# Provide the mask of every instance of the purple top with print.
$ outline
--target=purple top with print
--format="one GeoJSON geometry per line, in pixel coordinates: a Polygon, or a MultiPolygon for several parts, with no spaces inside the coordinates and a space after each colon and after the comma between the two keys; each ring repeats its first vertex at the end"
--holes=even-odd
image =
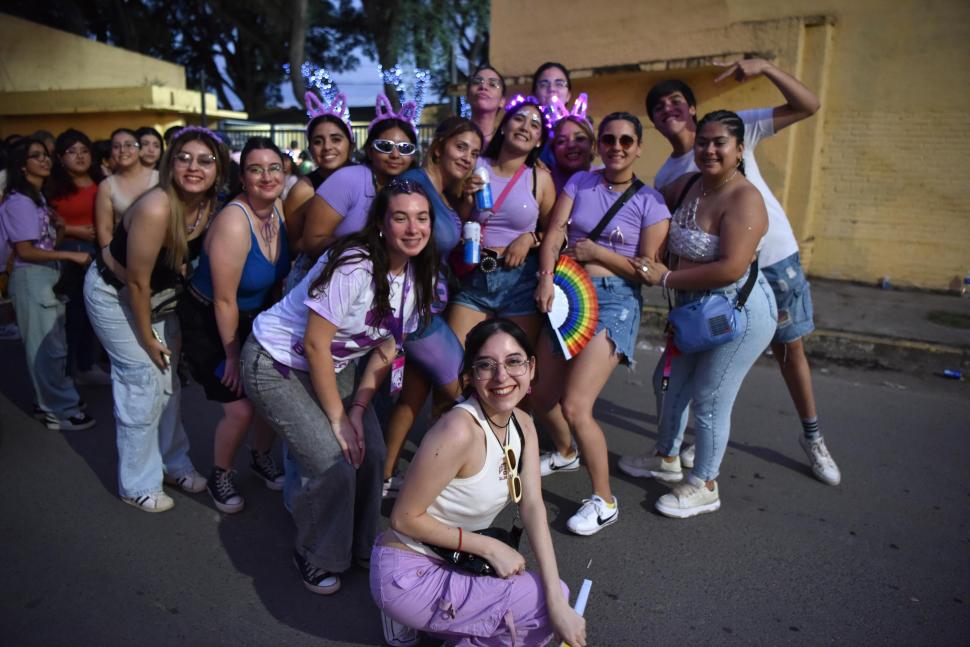
{"type": "Polygon", "coordinates": [[[333,237],[340,237],[361,231],[365,225],[370,207],[376,195],[375,185],[371,168],[366,165],[354,165],[338,169],[324,181],[316,191],[343,219],[334,230],[333,237]]]}
{"type": "MultiPolygon", "coordinates": [[[[48,251],[53,251],[56,238],[56,231],[47,206],[42,197],[42,205],[37,205],[29,196],[15,192],[7,197],[0,208],[0,220],[5,231],[6,237],[11,246],[24,241],[32,241],[35,247],[48,251]]],[[[21,267],[33,265],[16,257],[13,267],[21,267]]]]}
{"type": "MultiPolygon", "coordinates": [[[[637,255],[641,230],[669,218],[670,214],[661,195],[655,190],[645,185],[624,204],[607,225],[596,242],[623,256],[631,258],[637,255]]],[[[571,248],[592,230],[622,193],[610,191],[603,182],[602,171],[574,173],[562,191],[573,199],[568,230],[568,243],[571,248]]]]}

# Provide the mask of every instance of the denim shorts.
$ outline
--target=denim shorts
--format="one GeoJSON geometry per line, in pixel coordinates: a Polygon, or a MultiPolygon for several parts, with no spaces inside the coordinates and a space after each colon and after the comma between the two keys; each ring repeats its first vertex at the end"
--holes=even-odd
{"type": "Polygon", "coordinates": [[[502,262],[497,269],[490,273],[486,273],[477,268],[462,280],[461,289],[451,298],[451,303],[499,317],[524,316],[538,313],[534,296],[537,286],[538,254],[533,252],[527,255],[525,261],[517,268],[507,268],[502,262]]]}
{"type": "Polygon", "coordinates": [[[776,300],[778,308],[778,325],[772,343],[789,343],[797,340],[814,330],[813,307],[810,286],[804,275],[800,260],[800,254],[796,253],[768,267],[762,268],[762,273],[768,281],[776,300]]]}
{"type": "Polygon", "coordinates": [[[615,351],[621,355],[621,363],[632,367],[634,363],[634,355],[637,336],[639,330],[642,302],[640,286],[617,276],[590,277],[595,288],[599,307],[599,316],[596,329],[596,334],[605,329],[608,337],[614,344],[615,351]]]}

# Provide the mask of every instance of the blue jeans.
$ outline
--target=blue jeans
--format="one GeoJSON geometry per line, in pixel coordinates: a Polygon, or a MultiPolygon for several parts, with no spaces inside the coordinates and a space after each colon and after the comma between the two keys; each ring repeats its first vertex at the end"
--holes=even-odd
{"type": "Polygon", "coordinates": [[[161,491],[164,472],[178,480],[195,469],[188,455],[189,442],[180,418],[180,382],[177,373],[181,336],[177,314],[170,313],[151,325],[172,352],[169,368],[163,372],[152,361],[137,339],[132,312],[126,300],[119,297],[118,290],[105,283],[92,263],[85,278],[84,294],[88,313],[95,331],[111,361],[112,388],[119,460],[119,489],[122,496],[135,497],[161,491]]]}
{"type": "Polygon", "coordinates": [[[9,289],[26,353],[28,369],[38,407],[62,420],[79,414],[79,396],[71,379],[67,374],[67,344],[65,330],[65,305],[54,293],[52,289],[60,275],[57,263],[38,263],[14,267],[9,280],[9,289]]]}
{"type": "Polygon", "coordinates": [[[800,260],[800,254],[796,253],[770,266],[763,268],[762,272],[772,288],[778,308],[778,326],[772,342],[777,343],[791,343],[814,331],[813,308],[810,285],[804,275],[800,260]]]}
{"type": "MultiPolygon", "coordinates": [[[[672,358],[668,390],[664,393],[661,389],[662,369],[670,349],[663,353],[654,376],[654,388],[657,399],[658,423],[657,453],[666,456],[678,455],[688,418],[688,406],[693,408],[695,423],[696,451],[693,474],[704,481],[715,480],[728,444],[731,414],[735,400],[743,380],[757,359],[770,342],[777,326],[777,309],[772,291],[763,276],[759,276],[744,306],[747,317],[747,328],[736,339],[704,352],[680,355],[672,358]]],[[[710,292],[724,294],[733,301],[748,275],[737,282],[710,292]]],[[[677,306],[693,302],[704,296],[705,292],[677,292],[677,306]]]]}
{"type": "Polygon", "coordinates": [[[461,288],[451,299],[452,304],[460,305],[479,312],[489,313],[497,317],[508,317],[534,315],[538,312],[535,302],[535,292],[537,287],[538,253],[529,253],[521,265],[515,268],[508,268],[502,262],[492,273],[485,273],[478,266],[462,280],[461,288]]]}

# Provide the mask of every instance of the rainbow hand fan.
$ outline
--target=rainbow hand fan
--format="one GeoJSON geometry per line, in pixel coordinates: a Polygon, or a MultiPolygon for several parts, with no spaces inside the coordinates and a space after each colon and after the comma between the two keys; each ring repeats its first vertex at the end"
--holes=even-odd
{"type": "Polygon", "coordinates": [[[573,257],[561,256],[558,260],[553,278],[554,288],[554,298],[548,316],[567,361],[577,355],[594,336],[598,320],[598,303],[592,282],[582,266],[573,257]]]}

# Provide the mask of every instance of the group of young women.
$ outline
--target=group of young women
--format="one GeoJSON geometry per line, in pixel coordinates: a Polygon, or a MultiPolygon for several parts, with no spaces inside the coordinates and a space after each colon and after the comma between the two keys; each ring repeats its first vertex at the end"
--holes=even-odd
{"type": "MultiPolygon", "coordinates": [[[[204,128],[187,127],[175,134],[155,170],[138,162],[139,135],[123,128],[112,135],[116,172],[97,189],[95,226],[77,234],[98,247],[84,282],[84,299],[93,327],[111,358],[122,499],[144,511],[159,512],[174,506],[162,482],[196,493],[207,488],[218,509],[232,514],[245,506],[232,474],[236,454],[253,423],[251,469],[272,489],[282,489],[296,526],[293,561],[307,590],[327,595],[340,589],[340,575],[354,563],[370,566],[372,593],[399,645],[417,628],[457,644],[544,644],[554,633],[573,645],[585,645],[585,622],[568,606],[568,593],[559,578],[541,496],[540,477],[586,465],[593,491],[566,523],[571,532],[589,536],[618,520],[618,503],[611,490],[606,436],[593,416],[593,405],[617,364],[633,365],[643,284],[672,289],[679,305],[713,292],[735,294],[748,272],[767,223],[759,195],[742,177],[743,125],[729,112],[712,113],[699,122],[695,151],[700,178],[684,178],[663,195],[643,185],[633,170],[642,148],[642,123],[632,114],[617,111],[602,118],[595,133],[584,112],[550,113],[550,105],[572,100],[568,70],[548,62],[534,76],[533,96],[508,99],[502,75],[486,64],[475,70],[467,86],[472,118],[450,117],[439,125],[427,151],[420,151],[415,125],[399,114],[382,114],[369,127],[360,165],[350,163],[358,142],[337,111],[320,111],[306,127],[315,168],[283,199],[284,157],[271,140],[251,138],[239,157],[241,192],[220,208],[216,197],[229,172],[228,150],[217,136],[204,128]],[[593,280],[600,309],[594,338],[567,362],[546,320],[554,297],[553,276],[561,253],[576,258],[593,280]],[[180,417],[178,363],[183,354],[208,399],[222,403],[223,415],[215,429],[214,465],[207,479],[193,467],[180,417]],[[518,549],[484,533],[511,498],[516,504],[537,558],[539,574],[527,573],[518,549]],[[435,393],[434,421],[405,474],[395,472],[404,440],[431,391],[435,393]],[[482,262],[471,266],[455,260],[464,222],[479,223],[482,262]],[[441,560],[447,551],[484,558],[498,577],[474,576],[441,560]],[[382,425],[373,405],[388,377],[398,400],[382,425]],[[379,536],[381,496],[398,496],[387,532],[379,536]],[[495,204],[479,210],[474,197],[486,183],[475,170],[484,168],[495,204]],[[286,476],[269,454],[276,435],[285,441],[286,476]],[[554,448],[540,456],[533,414],[554,448]]],[[[676,439],[691,403],[698,418],[696,465],[688,480],[657,503],[662,513],[681,517],[717,509],[716,478],[737,386],[768,340],[773,301],[761,278],[746,305],[749,327],[739,340],[703,354],[671,356],[670,387],[659,416],[664,454],[677,454],[676,439]]],[[[30,282],[51,282],[49,261],[90,262],[89,252],[52,251],[55,238],[41,192],[51,165],[42,144],[27,143],[5,200],[4,226],[18,251],[14,299],[39,299],[30,282]]],[[[85,419],[70,385],[52,383],[38,389],[38,405],[61,420],[85,419]]],[[[64,150],[90,144],[68,137],[64,150]]],[[[23,306],[26,318],[46,306],[23,306]]]]}

